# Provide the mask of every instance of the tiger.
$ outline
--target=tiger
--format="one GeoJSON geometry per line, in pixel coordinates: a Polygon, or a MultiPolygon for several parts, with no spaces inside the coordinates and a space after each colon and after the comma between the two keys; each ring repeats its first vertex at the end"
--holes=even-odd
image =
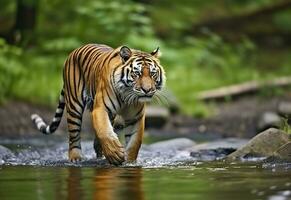
{"type": "Polygon", "coordinates": [[[76,49],[71,52],[64,63],[63,74],[63,86],[60,93],[58,105],[51,123],[47,125],[44,121],[38,114],[32,114],[31,119],[38,130],[44,134],[49,135],[56,131],[61,121],[65,109],[66,110],[67,126],[69,134],[69,144],[68,157],[70,162],[77,162],[82,160],[81,139],[80,133],[81,129],[83,113],[86,107],[90,111],[95,135],[93,147],[97,158],[105,157],[110,164],[119,165],[125,162],[132,162],[136,161],[143,139],[145,124],[145,105],[160,93],[164,87],[166,78],[164,69],[160,63],[159,58],[161,54],[159,48],[149,53],[123,46],[115,48],[102,44],[87,44],[76,49]],[[117,131],[114,127],[115,121],[122,121],[122,129],[124,133],[125,142],[124,147],[120,142],[117,131]]]}

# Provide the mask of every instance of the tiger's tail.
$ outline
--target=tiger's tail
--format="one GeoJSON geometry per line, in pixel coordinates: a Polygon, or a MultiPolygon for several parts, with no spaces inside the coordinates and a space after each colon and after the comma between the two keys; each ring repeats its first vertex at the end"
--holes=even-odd
{"type": "Polygon", "coordinates": [[[61,121],[65,106],[64,93],[64,89],[62,89],[59,99],[59,103],[55,113],[55,115],[51,123],[52,124],[47,125],[43,120],[38,114],[33,114],[31,115],[31,119],[39,131],[43,133],[44,134],[49,135],[55,132],[59,125],[61,121]]]}

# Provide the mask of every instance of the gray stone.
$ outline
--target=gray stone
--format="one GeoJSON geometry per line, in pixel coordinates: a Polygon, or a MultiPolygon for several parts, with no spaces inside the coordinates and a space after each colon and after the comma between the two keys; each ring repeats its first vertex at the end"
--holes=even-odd
{"type": "Polygon", "coordinates": [[[278,106],[278,112],[281,116],[285,117],[283,116],[289,117],[287,116],[291,116],[291,102],[283,101],[284,102],[280,102],[278,106]]]}
{"type": "Polygon", "coordinates": [[[291,161],[291,142],[290,142],[286,144],[285,144],[278,149],[274,154],[274,156],[279,158],[279,159],[291,161]]]}
{"type": "Polygon", "coordinates": [[[196,159],[196,160],[203,161],[209,161],[218,160],[224,158],[228,155],[234,152],[237,149],[231,148],[218,148],[214,149],[203,149],[196,151],[194,151],[190,152],[190,156],[196,159]]]}
{"type": "Polygon", "coordinates": [[[266,112],[262,114],[258,122],[257,129],[260,131],[267,130],[265,129],[272,128],[279,128],[281,124],[281,120],[280,116],[276,113],[272,112],[266,112]]]}
{"type": "Polygon", "coordinates": [[[183,150],[194,146],[195,144],[195,142],[187,138],[175,138],[177,139],[172,139],[159,142],[154,143],[145,147],[146,150],[154,151],[158,151],[175,150],[183,150]]]}
{"type": "Polygon", "coordinates": [[[224,158],[228,155],[232,153],[237,149],[246,144],[248,140],[244,139],[232,138],[225,138],[227,139],[222,139],[210,142],[199,144],[190,149],[190,156],[191,156],[200,161],[209,161],[218,160],[224,158]]]}
{"type": "Polygon", "coordinates": [[[168,109],[164,107],[160,106],[152,105],[148,105],[146,108],[145,112],[146,116],[146,127],[149,128],[149,127],[162,128],[169,120],[170,114],[168,109]]]}
{"type": "Polygon", "coordinates": [[[245,139],[233,138],[225,138],[227,139],[222,139],[210,142],[199,144],[195,146],[191,149],[191,151],[195,151],[209,149],[214,149],[223,148],[227,149],[228,148],[237,149],[241,147],[247,143],[249,141],[245,139]]]}
{"type": "Polygon", "coordinates": [[[240,148],[236,151],[228,156],[227,159],[233,160],[243,158],[249,155],[254,155],[264,157],[268,157],[273,155],[275,151],[276,151],[283,145],[291,141],[288,134],[280,130],[274,128],[270,128],[265,131],[260,133],[249,141],[247,144],[240,148]]]}
{"type": "Polygon", "coordinates": [[[13,156],[13,154],[11,150],[5,147],[0,145],[0,161],[9,157],[13,156]]]}

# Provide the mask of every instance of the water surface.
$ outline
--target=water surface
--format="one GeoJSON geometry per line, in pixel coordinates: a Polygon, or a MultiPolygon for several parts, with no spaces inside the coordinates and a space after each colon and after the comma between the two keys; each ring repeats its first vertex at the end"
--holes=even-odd
{"type": "Polygon", "coordinates": [[[99,199],[103,200],[110,199],[122,199],[126,200],[133,199],[179,199],[216,200],[223,199],[248,200],[252,199],[283,200],[291,199],[291,171],[290,164],[286,163],[279,164],[258,162],[226,163],[222,161],[214,161],[210,162],[200,161],[190,156],[188,151],[171,150],[167,151],[149,151],[145,146],[141,151],[137,163],[133,164],[128,164],[118,167],[111,166],[104,160],[96,160],[92,146],[92,142],[84,142],[82,146],[85,157],[84,161],[77,163],[71,163],[67,161],[67,143],[60,142],[56,145],[49,142],[40,143],[31,141],[31,144],[12,145],[6,144],[6,146],[14,150],[12,154],[0,160],[0,200],[21,199],[99,199]]]}

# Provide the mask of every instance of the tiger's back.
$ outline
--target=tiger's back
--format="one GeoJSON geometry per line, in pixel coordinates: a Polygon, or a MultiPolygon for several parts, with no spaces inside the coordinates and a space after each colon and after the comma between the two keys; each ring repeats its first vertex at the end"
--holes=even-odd
{"type": "Polygon", "coordinates": [[[78,105],[84,107],[87,103],[91,104],[90,108],[92,109],[92,102],[95,96],[97,89],[101,89],[101,82],[104,81],[106,74],[108,74],[108,60],[111,60],[113,55],[114,49],[108,46],[104,45],[88,44],[75,50],[70,54],[65,63],[63,78],[64,80],[64,90],[72,92],[67,97],[66,101],[69,103],[78,100],[78,105]]]}

